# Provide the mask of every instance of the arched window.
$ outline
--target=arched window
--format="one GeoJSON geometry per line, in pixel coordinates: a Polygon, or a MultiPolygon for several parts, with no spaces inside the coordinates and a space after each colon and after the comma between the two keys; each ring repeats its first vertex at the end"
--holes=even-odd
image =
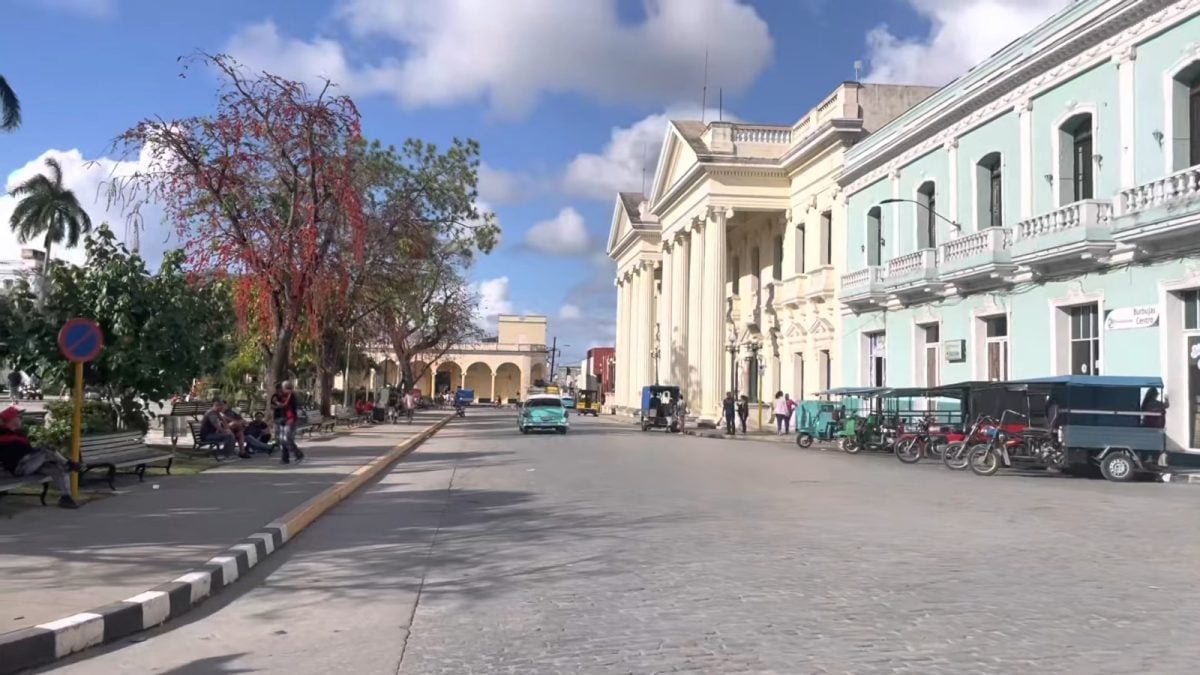
{"type": "Polygon", "coordinates": [[[1177,171],[1194,166],[1200,165],[1200,60],[1193,62],[1176,73],[1171,83],[1171,100],[1167,103],[1172,106],[1171,152],[1172,170],[1177,171]]]}
{"type": "Polygon", "coordinates": [[[881,265],[882,257],[882,225],[881,221],[882,209],[877,206],[870,209],[867,216],[867,241],[866,245],[867,261],[867,266],[877,266],[881,265]]]}
{"type": "Polygon", "coordinates": [[[995,227],[1003,227],[1003,210],[1002,206],[1003,194],[1002,158],[1000,152],[992,152],[980,159],[976,166],[977,214],[977,223],[980,228],[995,227]]]}
{"type": "Polygon", "coordinates": [[[935,213],[937,208],[935,182],[927,181],[918,188],[917,195],[917,200],[920,205],[916,210],[918,249],[937,248],[937,226],[935,213]]]}
{"type": "Polygon", "coordinates": [[[1093,116],[1089,113],[1081,113],[1068,118],[1059,128],[1058,172],[1059,180],[1058,190],[1059,204],[1063,205],[1093,198],[1094,194],[1093,150],[1093,116]]]}

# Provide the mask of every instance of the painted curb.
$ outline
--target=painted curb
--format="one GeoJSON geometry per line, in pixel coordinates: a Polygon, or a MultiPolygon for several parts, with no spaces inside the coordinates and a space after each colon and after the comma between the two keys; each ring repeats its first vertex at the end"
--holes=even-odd
{"type": "Polygon", "coordinates": [[[1196,473],[1165,473],[1161,475],[1162,482],[1166,483],[1181,484],[1200,484],[1200,474],[1196,473]]]}
{"type": "Polygon", "coordinates": [[[138,632],[156,627],[182,615],[233,583],[296,536],[318,518],[390,466],[407,455],[451,421],[452,416],[446,416],[425,430],[345,476],[336,483],[188,573],[128,599],[40,625],[0,634],[0,675],[8,675],[44,665],[96,646],[113,642],[138,632]]]}

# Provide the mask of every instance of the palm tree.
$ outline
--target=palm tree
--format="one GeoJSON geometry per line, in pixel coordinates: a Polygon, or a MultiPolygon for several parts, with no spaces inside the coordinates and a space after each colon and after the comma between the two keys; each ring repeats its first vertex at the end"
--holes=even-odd
{"type": "Polygon", "coordinates": [[[14,129],[21,124],[20,103],[14,91],[9,85],[3,76],[0,76],[0,131],[9,131],[14,129]]]}
{"type": "Polygon", "coordinates": [[[17,186],[10,193],[20,200],[11,215],[10,226],[22,244],[39,237],[44,237],[45,257],[42,272],[40,297],[45,300],[52,245],[65,242],[68,248],[76,247],[82,235],[89,233],[92,227],[91,219],[79,202],[73,191],[63,186],[62,166],[53,158],[47,158],[44,163],[49,167],[51,176],[38,174],[17,186]]]}

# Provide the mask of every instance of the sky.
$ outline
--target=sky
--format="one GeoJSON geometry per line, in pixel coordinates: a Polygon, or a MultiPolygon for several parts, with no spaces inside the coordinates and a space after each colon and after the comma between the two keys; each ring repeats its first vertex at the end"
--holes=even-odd
{"type": "MultiPolygon", "coordinates": [[[[481,142],[480,208],[495,212],[503,231],[499,247],[470,270],[485,325],[501,313],[545,313],[567,363],[578,363],[587,348],[615,343],[614,269],[604,253],[617,190],[638,191],[652,180],[667,120],[700,118],[707,57],[707,119],[715,119],[718,97],[725,117],[761,123],[793,123],[843,80],[854,80],[856,60],[866,81],[940,85],[946,83],[1071,1],[1067,0],[224,0],[167,3],[161,0],[0,0],[5,35],[0,44],[0,72],[21,97],[24,123],[16,132],[0,135],[0,170],[8,190],[42,168],[45,157],[55,156],[95,222],[109,221],[118,236],[132,238],[128,215],[107,196],[112,177],[136,172],[140,159],[113,155],[112,138],[143,118],[205,114],[214,110],[215,78],[183,71],[177,59],[199,50],[228,53],[249,67],[308,82],[330,79],[360,106],[365,135],[398,145],[412,136],[443,145],[456,136],[481,142]]],[[[141,214],[142,252],[153,262],[174,240],[151,208],[141,214]]],[[[0,258],[15,258],[19,247],[8,227],[0,225],[0,258]]],[[[8,223],[14,199],[0,195],[0,223],[8,223]]],[[[83,259],[80,250],[59,253],[69,260],[83,259]]]]}

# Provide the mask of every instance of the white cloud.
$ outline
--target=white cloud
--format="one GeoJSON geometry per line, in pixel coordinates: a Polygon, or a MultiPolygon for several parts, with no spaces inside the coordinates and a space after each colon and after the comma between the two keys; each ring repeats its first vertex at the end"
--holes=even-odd
{"type": "Polygon", "coordinates": [[[525,114],[545,94],[576,94],[606,102],[667,102],[694,96],[702,84],[706,50],[710,85],[734,92],[748,88],[768,64],[774,46],[766,23],[745,0],[656,0],[645,2],[646,17],[635,23],[623,23],[618,16],[618,0],[567,2],[560,0],[440,0],[343,0],[337,14],[357,40],[377,45],[377,38],[394,43],[397,55],[370,63],[352,64],[341,44],[322,35],[307,41],[283,37],[270,21],[245,27],[232,40],[226,50],[246,64],[303,80],[325,75],[355,94],[390,94],[406,107],[437,106],[486,99],[494,110],[509,117],[525,114]]]}
{"type": "Polygon", "coordinates": [[[511,280],[506,276],[481,281],[474,285],[474,289],[479,297],[479,305],[477,311],[477,321],[482,325],[494,329],[496,325],[496,320],[499,315],[513,313],[513,304],[509,297],[509,285],[511,280]]]}
{"type": "Polygon", "coordinates": [[[582,318],[582,311],[578,306],[568,303],[563,305],[562,305],[559,311],[559,318],[566,320],[576,320],[582,318]]]}
{"type": "MultiPolygon", "coordinates": [[[[7,259],[10,251],[14,254],[21,248],[43,249],[41,240],[20,244],[9,226],[11,215],[17,204],[17,199],[7,193],[32,176],[48,171],[44,159],[52,157],[59,161],[63,171],[64,185],[72,190],[91,218],[95,229],[106,221],[119,239],[131,245],[133,240],[132,225],[118,204],[109,205],[108,190],[110,181],[115,177],[128,176],[147,165],[146,151],[135,161],[120,161],[105,157],[87,160],[78,149],[66,150],[49,150],[9,174],[0,201],[0,250],[7,259]]],[[[143,209],[141,221],[143,228],[141,234],[142,252],[149,264],[156,267],[163,252],[174,238],[172,230],[163,222],[161,209],[155,208],[143,209]]],[[[51,248],[53,257],[80,264],[86,259],[82,243],[77,248],[69,250],[61,246],[51,248]]]]}
{"type": "Polygon", "coordinates": [[[492,167],[485,162],[481,162],[478,168],[478,190],[480,199],[489,202],[503,204],[516,202],[522,200],[526,193],[523,177],[516,173],[492,167]]]}
{"type": "Polygon", "coordinates": [[[574,208],[565,207],[554,218],[536,223],[525,234],[524,243],[527,247],[544,253],[560,255],[579,255],[589,251],[591,242],[583,217],[574,208]]]}
{"type": "Polygon", "coordinates": [[[867,36],[869,50],[870,70],[865,80],[877,82],[942,85],[959,76],[969,69],[1070,3],[1073,0],[907,0],[913,10],[931,23],[929,36],[916,39],[907,39],[894,35],[886,25],[877,26],[867,36]]]}
{"type": "MultiPolygon", "coordinates": [[[[688,120],[714,120],[718,118],[719,111],[709,109],[702,117],[699,106],[680,105],[668,108],[665,112],[650,115],[626,127],[616,127],[612,129],[609,141],[599,153],[583,153],[576,156],[567,166],[563,180],[563,188],[569,195],[611,202],[617,191],[641,191],[650,189],[668,123],[671,119],[688,120]]],[[[726,111],[721,118],[732,121],[737,118],[726,111]]]]}

